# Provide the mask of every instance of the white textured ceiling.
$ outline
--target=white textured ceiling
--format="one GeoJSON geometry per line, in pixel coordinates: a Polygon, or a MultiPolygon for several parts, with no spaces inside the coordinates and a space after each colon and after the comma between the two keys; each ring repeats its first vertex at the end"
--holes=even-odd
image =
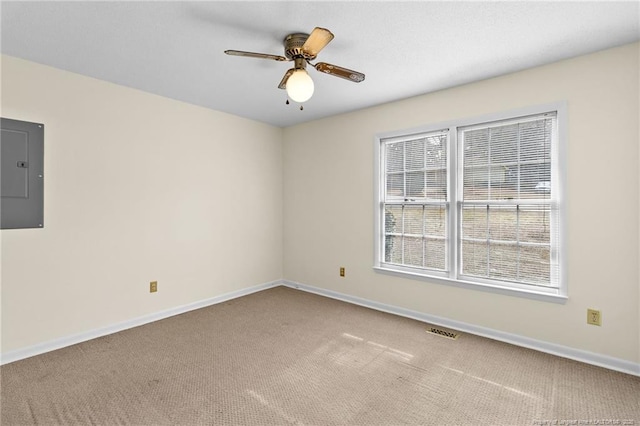
{"type": "Polygon", "coordinates": [[[640,2],[625,2],[541,2],[521,1],[499,2],[387,2],[373,1],[327,2],[161,2],[151,1],[129,2],[1,2],[1,53],[279,126],[286,126],[492,77],[636,41],[640,38],[640,2]],[[291,63],[227,56],[222,51],[232,49],[283,55],[282,39],[291,32],[311,32],[315,26],[329,28],[336,36],[317,59],[366,73],[366,81],[357,84],[309,69],[316,86],[315,94],[301,112],[293,105],[285,106],[286,93],[276,87],[291,63]]]}

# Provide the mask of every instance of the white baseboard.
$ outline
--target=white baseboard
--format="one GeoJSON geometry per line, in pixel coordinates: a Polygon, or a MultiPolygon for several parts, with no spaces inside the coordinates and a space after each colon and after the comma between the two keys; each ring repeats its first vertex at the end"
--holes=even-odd
{"type": "Polygon", "coordinates": [[[72,345],[121,331],[153,322],[187,312],[216,304],[264,290],[271,287],[278,286],[282,284],[281,280],[261,284],[185,305],[179,306],[162,311],[143,316],[108,326],[38,344],[28,347],[0,354],[0,365],[2,365],[72,345]]]}
{"type": "Polygon", "coordinates": [[[423,322],[453,329],[539,351],[609,369],[633,375],[640,376],[640,364],[604,355],[547,342],[488,328],[440,317],[406,309],[336,292],[291,281],[283,280],[282,285],[327,297],[389,313],[417,320],[423,322]]]}

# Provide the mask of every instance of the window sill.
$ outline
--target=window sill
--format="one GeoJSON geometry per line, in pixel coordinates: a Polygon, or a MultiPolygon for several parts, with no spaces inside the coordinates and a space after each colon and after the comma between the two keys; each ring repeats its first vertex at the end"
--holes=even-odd
{"type": "Polygon", "coordinates": [[[480,283],[474,283],[442,277],[430,276],[382,267],[374,266],[375,272],[402,278],[414,279],[434,283],[468,289],[493,293],[524,298],[555,303],[564,304],[569,299],[566,295],[532,291],[533,290],[519,289],[503,286],[480,283]]]}

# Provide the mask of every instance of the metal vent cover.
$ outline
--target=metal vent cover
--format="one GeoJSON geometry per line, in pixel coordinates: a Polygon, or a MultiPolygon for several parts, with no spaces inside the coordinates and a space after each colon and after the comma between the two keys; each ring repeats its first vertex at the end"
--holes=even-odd
{"type": "Polygon", "coordinates": [[[426,330],[427,334],[428,333],[454,340],[458,338],[460,335],[460,333],[455,332],[436,327],[431,327],[426,330]]]}

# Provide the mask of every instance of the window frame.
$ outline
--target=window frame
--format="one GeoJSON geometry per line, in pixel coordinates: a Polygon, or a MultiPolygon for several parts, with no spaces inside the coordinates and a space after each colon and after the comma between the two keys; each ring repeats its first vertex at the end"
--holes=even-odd
{"type": "Polygon", "coordinates": [[[564,304],[568,298],[566,242],[567,229],[566,210],[566,174],[567,164],[566,157],[567,135],[567,103],[563,101],[545,104],[430,124],[413,128],[380,133],[374,137],[374,270],[379,273],[405,278],[415,279],[458,287],[564,304]],[[458,193],[462,187],[462,170],[458,170],[459,129],[502,121],[513,120],[533,115],[541,115],[547,113],[556,113],[556,144],[551,159],[551,186],[552,190],[550,202],[558,210],[557,219],[557,250],[555,254],[558,258],[558,289],[511,282],[502,282],[467,276],[461,278],[459,269],[460,261],[461,235],[459,213],[463,195],[458,193]],[[448,206],[447,229],[445,237],[448,242],[446,257],[447,271],[442,272],[384,263],[384,240],[385,234],[383,217],[385,182],[384,156],[381,151],[384,144],[391,139],[401,140],[448,129],[447,166],[447,175],[448,189],[446,202],[448,206]]]}

